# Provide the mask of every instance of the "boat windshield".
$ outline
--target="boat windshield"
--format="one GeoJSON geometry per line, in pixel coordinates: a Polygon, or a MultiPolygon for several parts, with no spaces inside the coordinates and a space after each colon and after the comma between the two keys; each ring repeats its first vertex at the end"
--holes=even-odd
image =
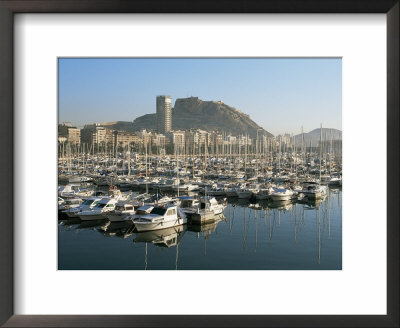
{"type": "Polygon", "coordinates": [[[156,207],[149,213],[151,214],[164,215],[166,211],[166,209],[164,208],[156,207]]]}
{"type": "Polygon", "coordinates": [[[91,205],[94,200],[89,199],[87,200],[82,204],[85,205],[91,205]]]}
{"type": "Polygon", "coordinates": [[[107,205],[104,203],[99,203],[94,207],[99,208],[103,208],[107,205]]]}

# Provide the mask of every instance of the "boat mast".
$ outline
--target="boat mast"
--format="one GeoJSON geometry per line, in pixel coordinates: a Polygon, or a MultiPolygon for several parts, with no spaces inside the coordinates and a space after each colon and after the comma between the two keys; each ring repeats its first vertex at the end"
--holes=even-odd
{"type": "Polygon", "coordinates": [[[247,150],[248,136],[246,133],[245,142],[245,158],[244,165],[245,177],[247,181],[247,150]]]}
{"type": "MultiPolygon", "coordinates": [[[[145,183],[146,187],[146,194],[148,194],[148,182],[147,177],[148,179],[147,166],[147,161],[148,163],[147,154],[147,142],[145,139],[145,175],[146,179],[145,183]]],[[[146,245],[147,247],[147,244],[146,245]]]]}
{"type": "Polygon", "coordinates": [[[321,122],[320,131],[320,147],[319,162],[320,166],[319,171],[319,181],[321,184],[321,177],[322,161],[322,124],[321,122]]]}
{"type": "Polygon", "coordinates": [[[179,198],[179,189],[180,185],[179,176],[178,159],[178,149],[175,143],[175,148],[176,164],[176,174],[178,190],[177,191],[177,195],[179,198]]]}

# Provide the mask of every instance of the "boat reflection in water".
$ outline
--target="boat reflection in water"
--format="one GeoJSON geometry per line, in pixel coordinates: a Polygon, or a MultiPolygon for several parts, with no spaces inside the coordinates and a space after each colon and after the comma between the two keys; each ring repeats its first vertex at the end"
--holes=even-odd
{"type": "Polygon", "coordinates": [[[204,254],[206,257],[207,253],[207,241],[212,233],[217,231],[218,224],[222,221],[226,222],[226,219],[223,213],[216,215],[211,219],[211,217],[206,223],[200,224],[189,224],[188,227],[188,231],[191,231],[196,233],[196,237],[199,238],[201,234],[204,238],[204,254]]]}
{"type": "Polygon", "coordinates": [[[321,204],[326,198],[326,196],[321,197],[323,198],[309,198],[307,197],[299,198],[296,203],[303,204],[305,209],[319,209],[321,204]]]}
{"type": "Polygon", "coordinates": [[[226,221],[224,214],[217,214],[219,215],[214,215],[213,220],[210,220],[206,222],[208,223],[198,224],[188,224],[188,231],[196,232],[200,232],[204,235],[208,235],[215,231],[217,228],[218,224],[222,221],[226,221]]]}
{"type": "Polygon", "coordinates": [[[79,225],[81,222],[80,218],[69,218],[67,219],[59,220],[59,225],[61,225],[65,227],[70,227],[75,225],[79,225]]]}
{"type": "Polygon", "coordinates": [[[293,208],[294,202],[290,200],[284,200],[280,201],[275,201],[269,202],[267,207],[271,209],[274,209],[288,211],[293,208]]]}
{"type": "Polygon", "coordinates": [[[105,224],[97,228],[98,231],[102,234],[107,237],[111,237],[113,236],[121,238],[127,238],[133,235],[135,228],[134,224],[130,221],[122,221],[118,222],[112,222],[109,224],[105,224]]]}
{"type": "Polygon", "coordinates": [[[110,224],[110,222],[106,219],[97,219],[99,220],[94,220],[82,221],[82,219],[80,223],[76,228],[76,230],[89,229],[97,230],[95,229],[99,227],[104,227],[110,224]]]}
{"type": "Polygon", "coordinates": [[[179,269],[178,268],[179,248],[179,244],[187,228],[187,225],[181,225],[177,226],[163,229],[143,232],[136,232],[132,242],[137,243],[145,243],[145,250],[144,269],[147,270],[148,264],[148,244],[150,243],[155,246],[162,248],[166,248],[175,247],[175,270],[179,269]]]}
{"type": "Polygon", "coordinates": [[[132,242],[136,243],[140,243],[142,242],[147,243],[151,243],[159,247],[166,247],[168,248],[173,246],[177,246],[182,238],[186,230],[186,225],[182,225],[169,228],[144,232],[136,232],[132,242]]]}

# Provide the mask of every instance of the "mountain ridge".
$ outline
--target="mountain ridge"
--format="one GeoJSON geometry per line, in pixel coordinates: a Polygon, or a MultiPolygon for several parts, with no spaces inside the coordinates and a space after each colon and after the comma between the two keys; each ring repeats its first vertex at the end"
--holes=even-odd
{"type": "MultiPolygon", "coordinates": [[[[338,140],[342,138],[342,131],[334,128],[322,128],[322,139],[326,141],[327,141],[331,140],[331,131],[332,133],[332,140],[338,140]]],[[[304,133],[304,140],[306,145],[308,145],[311,141],[315,146],[320,140],[320,128],[316,128],[316,129],[309,131],[311,132],[304,133]]],[[[301,144],[302,137],[301,133],[294,136],[296,141],[296,144],[301,144]]]]}
{"type": "MultiPolygon", "coordinates": [[[[258,130],[260,135],[273,136],[272,134],[261,127],[251,119],[249,115],[239,110],[220,101],[204,101],[196,97],[190,97],[188,98],[180,98],[176,99],[174,107],[172,109],[172,129],[177,130],[200,129],[208,131],[212,131],[217,130],[223,132],[230,133],[234,135],[247,134],[252,137],[256,136],[258,130]]],[[[152,114],[146,114],[137,118],[133,122],[133,130],[136,131],[143,129],[147,129],[156,130],[156,113],[152,114]]]]}

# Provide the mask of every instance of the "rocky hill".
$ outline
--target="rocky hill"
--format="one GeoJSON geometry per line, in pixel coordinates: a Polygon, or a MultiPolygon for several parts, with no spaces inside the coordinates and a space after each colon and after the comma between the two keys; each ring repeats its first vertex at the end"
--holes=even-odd
{"type": "MultiPolygon", "coordinates": [[[[172,110],[172,128],[175,130],[185,130],[193,128],[197,128],[208,131],[217,130],[235,135],[247,134],[254,137],[257,133],[260,128],[259,135],[273,136],[269,132],[263,129],[252,120],[248,115],[233,107],[227,105],[219,101],[203,101],[195,97],[176,99],[174,108],[172,110]]],[[[132,130],[150,129],[156,130],[156,114],[147,114],[134,119],[132,130]]]]}

